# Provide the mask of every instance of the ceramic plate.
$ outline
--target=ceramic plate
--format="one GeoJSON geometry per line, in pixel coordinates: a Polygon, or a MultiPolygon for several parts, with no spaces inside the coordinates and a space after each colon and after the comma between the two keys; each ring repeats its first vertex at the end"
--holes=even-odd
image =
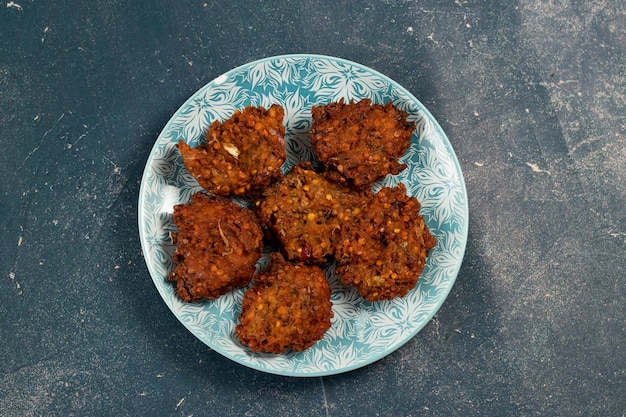
{"type": "Polygon", "coordinates": [[[261,371],[288,376],[324,376],[352,370],[369,364],[393,352],[418,333],[442,305],[455,281],[465,250],[468,227],[468,212],[466,192],[462,174],[452,147],[438,123],[423,105],[405,89],[390,79],[371,69],[342,59],[312,55],[286,55],[259,60],[234,69],[207,84],[186,101],[170,120],[158,138],[149,156],[142,180],[139,199],[139,225],[142,248],[151,277],[165,303],[186,328],[209,347],[238,363],[261,371]],[[227,119],[235,110],[250,106],[270,106],[277,103],[285,108],[286,144],[288,158],[283,168],[285,172],[299,161],[313,158],[308,132],[311,125],[311,107],[343,99],[358,101],[367,97],[377,103],[393,102],[398,107],[407,111],[417,126],[409,149],[401,160],[409,166],[397,176],[389,176],[375,184],[374,189],[403,182],[409,194],[417,197],[422,204],[421,212],[437,241],[417,285],[406,297],[375,303],[364,301],[354,289],[342,286],[331,264],[324,268],[331,285],[334,316],[331,327],[322,340],[307,351],[280,355],[253,353],[239,342],[234,331],[245,289],[235,290],[215,300],[198,303],[184,303],[177,298],[172,284],[167,281],[175,248],[171,243],[168,233],[177,230],[171,219],[174,205],[188,201],[191,195],[201,189],[184,167],[175,145],[181,139],[194,146],[204,140],[204,134],[212,121],[227,119]]]}

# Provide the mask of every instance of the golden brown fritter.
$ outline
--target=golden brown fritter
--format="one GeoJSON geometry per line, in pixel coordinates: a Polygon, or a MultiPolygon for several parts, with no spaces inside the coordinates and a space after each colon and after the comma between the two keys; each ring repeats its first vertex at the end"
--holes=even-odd
{"type": "Polygon", "coordinates": [[[280,243],[287,259],[296,261],[315,262],[323,262],[326,256],[333,254],[335,242],[337,241],[342,224],[354,216],[359,214],[371,194],[370,190],[354,190],[345,185],[331,181],[322,173],[317,173],[307,165],[297,165],[277,183],[264,191],[264,199],[257,201],[256,212],[263,227],[270,230],[280,243]]]}
{"type": "Polygon", "coordinates": [[[404,185],[400,184],[394,188],[382,188],[371,200],[362,215],[342,228],[342,241],[336,252],[338,264],[337,271],[343,284],[355,286],[363,297],[369,301],[376,301],[405,295],[415,286],[424,267],[429,252],[437,243],[425,224],[423,216],[418,214],[421,205],[416,198],[407,196],[404,185]]]}
{"type": "Polygon", "coordinates": [[[216,121],[209,127],[205,142],[194,149],[181,140],[178,145],[185,167],[204,189],[211,193],[224,196],[249,194],[268,186],[273,180],[281,176],[281,167],[286,158],[284,139],[285,129],[283,124],[284,108],[273,104],[268,111],[261,107],[247,107],[242,111],[235,111],[233,115],[223,123],[216,121]]]}
{"type": "Polygon", "coordinates": [[[252,286],[245,292],[236,333],[241,342],[255,352],[283,353],[288,350],[303,351],[319,341],[330,327],[333,316],[330,287],[321,269],[317,266],[286,262],[279,253],[273,253],[269,269],[261,273],[255,278],[252,286]]]}
{"type": "Polygon", "coordinates": [[[193,195],[188,203],[174,206],[173,220],[179,231],[173,236],[177,247],[174,257],[175,267],[168,276],[169,280],[176,282],[178,296],[185,301],[192,301],[217,298],[234,288],[244,287],[249,284],[256,270],[256,263],[261,256],[263,232],[252,210],[244,208],[223,197],[210,195],[201,192],[193,195]]]}
{"type": "Polygon", "coordinates": [[[313,122],[310,134],[316,156],[321,162],[334,171],[336,179],[351,182],[356,186],[369,185],[390,173],[397,174],[407,166],[397,161],[410,146],[410,140],[416,124],[407,121],[408,113],[400,110],[391,102],[384,105],[371,103],[369,99],[344,104],[343,100],[323,106],[313,106],[312,111],[313,122]]]}

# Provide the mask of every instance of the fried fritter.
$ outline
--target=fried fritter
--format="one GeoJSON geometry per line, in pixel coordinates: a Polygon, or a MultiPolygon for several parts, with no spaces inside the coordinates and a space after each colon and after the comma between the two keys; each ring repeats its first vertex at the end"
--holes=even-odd
{"type": "Polygon", "coordinates": [[[371,192],[367,190],[353,190],[344,184],[331,181],[322,173],[318,173],[311,169],[309,165],[297,165],[276,184],[265,190],[263,199],[257,201],[256,212],[263,227],[271,231],[281,244],[287,259],[295,261],[316,262],[323,262],[326,256],[333,254],[342,224],[361,212],[371,192]]]}
{"type": "Polygon", "coordinates": [[[384,105],[374,104],[368,99],[345,104],[343,100],[321,106],[313,106],[312,111],[313,122],[310,133],[316,157],[334,172],[335,179],[351,182],[356,186],[369,185],[390,173],[395,175],[407,167],[401,164],[398,160],[410,146],[410,139],[415,128],[415,123],[407,121],[408,113],[398,109],[391,101],[384,105]]]}
{"type": "Polygon", "coordinates": [[[421,205],[416,198],[407,196],[405,186],[400,184],[394,188],[383,188],[372,198],[361,216],[343,227],[341,235],[342,241],[335,252],[338,263],[337,271],[343,284],[355,286],[363,297],[369,301],[377,301],[406,295],[415,286],[424,267],[429,251],[437,244],[425,223],[422,215],[417,215],[421,205]]]}
{"type": "Polygon", "coordinates": [[[279,354],[288,350],[303,351],[319,341],[330,327],[333,315],[331,298],[331,290],[327,280],[319,266],[286,262],[279,253],[273,252],[269,269],[257,275],[252,286],[245,292],[236,332],[239,340],[253,351],[279,354]]]}
{"type": "Polygon", "coordinates": [[[185,301],[194,301],[217,298],[234,288],[244,287],[249,284],[256,270],[256,263],[261,256],[263,232],[252,210],[241,207],[228,199],[199,192],[192,196],[189,203],[174,206],[173,220],[179,231],[173,236],[177,247],[174,257],[175,267],[169,274],[168,279],[176,282],[178,296],[185,301]]]}
{"type": "Polygon", "coordinates": [[[285,128],[283,124],[284,109],[278,105],[272,105],[269,110],[259,107],[247,107],[242,111],[236,110],[231,117],[224,122],[216,121],[209,127],[205,142],[194,149],[181,140],[178,145],[185,167],[204,189],[213,194],[224,196],[249,194],[268,186],[274,180],[281,176],[281,167],[286,158],[284,143],[285,128]]]}

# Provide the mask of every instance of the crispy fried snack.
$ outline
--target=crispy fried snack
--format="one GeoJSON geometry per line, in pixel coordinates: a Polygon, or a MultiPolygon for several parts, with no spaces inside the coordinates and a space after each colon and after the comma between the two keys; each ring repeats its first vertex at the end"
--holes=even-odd
{"type": "Polygon", "coordinates": [[[263,232],[253,212],[234,203],[227,198],[196,192],[188,203],[174,206],[173,220],[178,227],[178,233],[173,236],[177,247],[174,257],[175,267],[170,273],[168,279],[176,282],[178,296],[185,301],[217,298],[234,288],[244,287],[249,284],[256,270],[256,263],[261,256],[263,232]]]}
{"type": "Polygon", "coordinates": [[[407,166],[398,162],[398,158],[404,154],[410,145],[410,139],[416,124],[407,121],[408,113],[400,110],[391,102],[384,105],[371,103],[370,99],[364,99],[356,103],[352,102],[346,104],[342,101],[322,106],[313,106],[312,111],[313,121],[310,133],[315,153],[319,160],[333,170],[336,179],[351,182],[356,186],[369,185],[390,173],[397,174],[407,166]]]}
{"type": "Polygon", "coordinates": [[[236,333],[240,341],[253,351],[279,354],[289,350],[301,351],[310,347],[320,340],[331,325],[330,321],[333,316],[330,287],[321,269],[317,266],[286,262],[280,254],[275,252],[272,256],[269,269],[259,274],[255,279],[253,285],[245,292],[236,333]]]}
{"type": "Polygon", "coordinates": [[[233,115],[223,123],[216,121],[210,126],[206,136],[206,143],[193,148],[181,140],[178,145],[185,167],[204,189],[211,193],[224,196],[249,194],[267,186],[275,179],[281,177],[281,167],[286,158],[283,138],[286,131],[283,124],[284,108],[273,104],[268,111],[261,107],[247,107],[242,111],[235,111],[233,115]]]}
{"type": "Polygon", "coordinates": [[[264,198],[257,201],[256,212],[263,227],[273,233],[280,243],[287,259],[296,261],[313,262],[323,262],[326,256],[333,254],[342,224],[360,213],[371,193],[369,190],[353,190],[346,185],[331,181],[322,173],[318,173],[311,169],[309,165],[297,165],[277,183],[264,191],[264,198]]]}
{"type": "Polygon", "coordinates": [[[415,286],[424,267],[429,251],[437,244],[425,223],[422,215],[417,215],[421,205],[416,198],[407,196],[404,185],[400,184],[394,188],[382,188],[371,200],[362,215],[342,228],[342,241],[336,250],[337,268],[342,283],[355,286],[363,297],[369,301],[377,301],[406,295],[415,286]]]}

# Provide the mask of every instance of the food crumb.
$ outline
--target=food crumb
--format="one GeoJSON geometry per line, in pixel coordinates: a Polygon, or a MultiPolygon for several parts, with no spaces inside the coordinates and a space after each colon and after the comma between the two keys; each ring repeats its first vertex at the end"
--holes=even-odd
{"type": "Polygon", "coordinates": [[[551,175],[550,171],[546,170],[540,169],[538,165],[536,164],[531,163],[527,162],[526,165],[531,168],[532,171],[536,173],[545,173],[549,175],[551,175]]]}
{"type": "Polygon", "coordinates": [[[20,11],[23,10],[23,7],[19,4],[12,1],[11,1],[7,3],[6,7],[9,8],[15,8],[15,9],[20,11]]]}

